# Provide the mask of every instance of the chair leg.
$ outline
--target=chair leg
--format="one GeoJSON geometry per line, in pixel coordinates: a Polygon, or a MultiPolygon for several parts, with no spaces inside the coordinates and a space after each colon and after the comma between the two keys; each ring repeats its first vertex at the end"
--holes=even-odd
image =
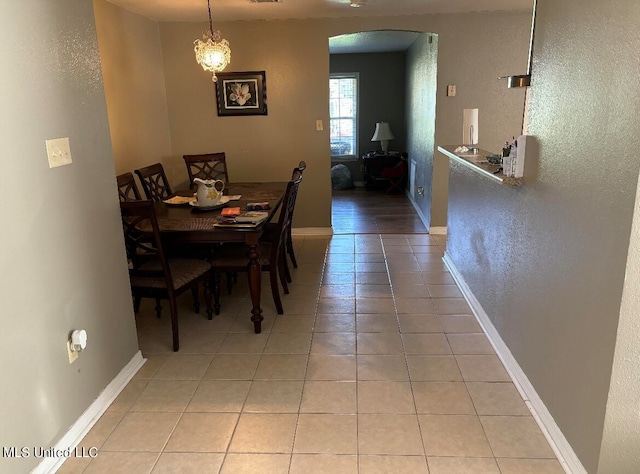
{"type": "Polygon", "coordinates": [[[292,283],[292,278],[291,274],[285,253],[283,253],[283,257],[282,260],[284,269],[284,273],[285,277],[287,283],[292,283]]]}
{"type": "Polygon", "coordinates": [[[161,304],[161,300],[160,298],[156,298],[155,301],[156,301],[156,305],[155,307],[157,318],[160,318],[161,316],[162,308],[161,304]]]}
{"type": "Polygon", "coordinates": [[[178,322],[177,305],[174,297],[170,292],[169,296],[169,300],[171,316],[172,337],[173,343],[173,351],[176,352],[179,350],[179,333],[178,322]]]}
{"type": "Polygon", "coordinates": [[[285,294],[289,294],[288,284],[287,281],[285,267],[286,269],[286,257],[283,253],[280,258],[279,255],[277,267],[278,272],[283,289],[285,294]]]}
{"type": "Polygon", "coordinates": [[[270,276],[270,282],[273,299],[277,310],[277,314],[283,314],[283,308],[279,292],[278,277],[278,266],[277,262],[272,262],[269,272],[270,276]]]}
{"type": "Polygon", "coordinates": [[[287,252],[292,262],[292,264],[294,268],[298,268],[298,265],[295,256],[291,233],[291,229],[289,226],[288,233],[286,243],[287,248],[287,252]]]}
{"type": "Polygon", "coordinates": [[[191,291],[193,296],[193,301],[194,312],[199,314],[200,308],[199,293],[199,289],[198,285],[194,285],[191,287],[191,291]]]}
{"type": "Polygon", "coordinates": [[[286,282],[290,283],[292,282],[292,278],[286,256],[287,254],[287,250],[286,243],[282,242],[281,248],[280,252],[282,256],[282,260],[284,268],[284,272],[286,280],[286,282]]]}
{"type": "MultiPolygon", "coordinates": [[[[226,276],[227,294],[231,295],[232,291],[234,282],[234,277],[233,272],[226,272],[226,276]]],[[[237,280],[237,273],[235,279],[237,280]]]]}
{"type": "Polygon", "coordinates": [[[221,306],[220,305],[220,274],[217,272],[212,272],[213,286],[214,311],[215,315],[219,315],[221,306]]]}
{"type": "Polygon", "coordinates": [[[212,297],[210,285],[210,278],[204,279],[204,292],[206,311],[209,320],[213,320],[212,297]]]}

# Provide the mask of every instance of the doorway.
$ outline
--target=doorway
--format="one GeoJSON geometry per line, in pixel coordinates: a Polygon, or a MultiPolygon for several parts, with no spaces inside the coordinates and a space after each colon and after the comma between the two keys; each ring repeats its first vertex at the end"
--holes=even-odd
{"type": "MultiPolygon", "coordinates": [[[[370,154],[382,155],[381,143],[373,140],[378,123],[385,122],[393,137],[388,143],[386,154],[399,157],[409,155],[404,164],[404,169],[422,169],[411,162],[411,150],[423,149],[433,142],[434,137],[425,140],[425,134],[413,134],[410,126],[412,102],[416,95],[410,88],[414,81],[410,80],[415,74],[415,55],[421,53],[421,44],[430,43],[431,34],[411,31],[381,30],[340,35],[329,39],[330,65],[330,123],[332,176],[339,178],[335,183],[340,188],[344,188],[344,172],[350,176],[348,189],[334,189],[332,193],[332,225],[334,233],[361,232],[365,233],[428,232],[428,223],[423,220],[424,212],[419,213],[414,194],[415,173],[407,176],[401,189],[393,193],[385,193],[386,187],[364,191],[365,180],[363,155],[370,154]],[[346,78],[345,83],[353,82],[352,77],[356,78],[356,94],[346,88],[340,89],[340,81],[346,78]]],[[[433,135],[435,128],[435,106],[430,129],[433,135]]],[[[433,97],[435,102],[435,81],[432,81],[433,97]]]]}

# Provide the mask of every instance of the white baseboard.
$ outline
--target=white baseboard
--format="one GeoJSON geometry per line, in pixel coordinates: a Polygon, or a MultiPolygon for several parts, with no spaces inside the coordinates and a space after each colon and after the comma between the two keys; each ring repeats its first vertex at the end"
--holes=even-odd
{"type": "Polygon", "coordinates": [[[408,190],[406,190],[405,194],[406,194],[410,202],[414,208],[420,219],[427,229],[431,228],[430,227],[428,221],[426,217],[421,210],[411,194],[410,194],[408,190]]]}
{"type": "MultiPolygon", "coordinates": [[[[75,422],[63,437],[58,441],[54,447],[57,450],[63,450],[75,448],[104,413],[118,395],[146,361],[139,350],[129,362],[99,395],[96,399],[75,422]]],[[[65,461],[66,457],[46,457],[31,473],[36,474],[55,473],[65,461]]]]}
{"type": "Polygon", "coordinates": [[[310,227],[306,228],[292,228],[292,236],[329,236],[333,235],[333,231],[331,227],[310,227]]]}
{"type": "Polygon", "coordinates": [[[566,473],[571,474],[586,474],[587,472],[541,399],[535,389],[501,337],[477,299],[472,292],[446,251],[443,260],[471,308],[476,318],[487,336],[526,404],[557,457],[566,473]]]}
{"type": "Polygon", "coordinates": [[[435,227],[430,227],[429,232],[430,234],[441,235],[446,235],[447,233],[447,227],[445,226],[437,226],[435,227]]]}

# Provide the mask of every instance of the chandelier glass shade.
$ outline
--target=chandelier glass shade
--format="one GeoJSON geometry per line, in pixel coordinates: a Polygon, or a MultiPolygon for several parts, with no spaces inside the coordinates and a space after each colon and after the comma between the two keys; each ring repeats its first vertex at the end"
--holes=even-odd
{"type": "Polygon", "coordinates": [[[224,70],[226,66],[230,63],[231,57],[231,53],[228,40],[222,38],[218,30],[213,30],[210,4],[210,0],[207,0],[209,16],[209,22],[210,30],[204,32],[202,40],[198,39],[194,41],[194,50],[197,62],[201,65],[204,70],[212,73],[212,79],[215,83],[217,80],[216,73],[224,70]]]}

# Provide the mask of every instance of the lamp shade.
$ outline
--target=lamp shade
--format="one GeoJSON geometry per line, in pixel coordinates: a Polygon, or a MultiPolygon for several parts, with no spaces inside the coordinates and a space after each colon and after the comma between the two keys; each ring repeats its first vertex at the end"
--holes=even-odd
{"type": "Polygon", "coordinates": [[[377,122],[376,125],[375,131],[371,141],[386,141],[394,139],[394,135],[391,131],[389,124],[386,122],[377,122]]]}

